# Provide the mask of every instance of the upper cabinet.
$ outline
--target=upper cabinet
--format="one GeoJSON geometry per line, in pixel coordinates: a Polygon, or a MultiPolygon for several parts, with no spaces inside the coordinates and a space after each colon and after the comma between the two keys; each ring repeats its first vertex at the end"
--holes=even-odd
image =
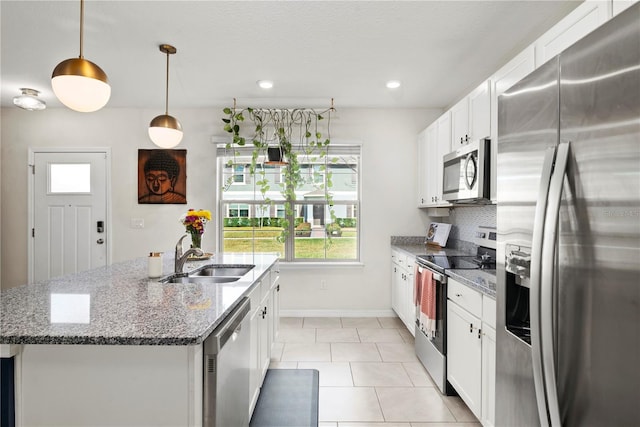
{"type": "Polygon", "coordinates": [[[491,86],[491,115],[490,119],[491,127],[491,144],[490,148],[491,164],[491,168],[490,197],[493,202],[497,202],[497,150],[499,141],[498,134],[498,97],[513,85],[530,73],[535,70],[535,51],[533,45],[527,48],[499,70],[490,78],[491,86]]]}
{"type": "Polygon", "coordinates": [[[611,8],[612,6],[610,1],[601,1],[587,0],[575,9],[548,31],[539,38],[535,43],[536,66],[540,66],[586,35],[605,22],[611,17],[611,8]]]}
{"type": "Polygon", "coordinates": [[[443,157],[451,151],[451,117],[450,112],[447,112],[418,135],[418,168],[419,182],[418,207],[444,207],[451,205],[442,199],[443,171],[443,157]]]}
{"type": "Polygon", "coordinates": [[[638,0],[613,0],[612,3],[612,15],[615,16],[621,12],[628,8],[636,2],[638,0]]]}
{"type": "Polygon", "coordinates": [[[491,136],[490,121],[491,112],[490,107],[490,96],[491,92],[490,81],[487,80],[451,108],[452,147],[456,147],[478,139],[487,138],[491,136]]]}

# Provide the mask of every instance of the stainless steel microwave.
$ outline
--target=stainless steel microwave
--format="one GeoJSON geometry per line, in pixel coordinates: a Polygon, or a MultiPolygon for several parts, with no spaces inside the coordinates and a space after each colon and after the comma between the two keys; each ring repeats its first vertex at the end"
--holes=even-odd
{"type": "Polygon", "coordinates": [[[443,199],[452,202],[479,203],[489,203],[490,173],[490,139],[481,139],[469,143],[443,157],[443,199]]]}

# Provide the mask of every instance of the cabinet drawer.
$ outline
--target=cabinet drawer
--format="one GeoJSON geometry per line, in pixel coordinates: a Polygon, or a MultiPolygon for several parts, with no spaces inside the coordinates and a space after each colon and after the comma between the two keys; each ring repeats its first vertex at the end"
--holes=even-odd
{"type": "Polygon", "coordinates": [[[478,292],[450,278],[449,278],[447,291],[448,299],[454,302],[478,318],[482,318],[482,295],[478,292]]]}
{"type": "Polygon", "coordinates": [[[490,326],[495,329],[496,327],[496,300],[486,295],[482,295],[482,320],[490,326]]]}

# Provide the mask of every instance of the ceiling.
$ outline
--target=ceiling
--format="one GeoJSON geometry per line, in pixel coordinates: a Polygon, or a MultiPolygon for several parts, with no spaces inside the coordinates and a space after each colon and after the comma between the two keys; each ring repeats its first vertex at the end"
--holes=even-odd
{"type": "MultiPolygon", "coordinates": [[[[169,109],[229,106],[236,97],[240,106],[327,107],[333,97],[336,107],[384,108],[388,107],[445,108],[458,100],[578,5],[579,1],[186,1],[85,0],[84,57],[97,64],[107,73],[113,91],[108,107],[164,109],[166,57],[157,47],[163,42],[177,47],[177,54],[170,57],[169,109]],[[260,79],[274,80],[275,86],[269,90],[260,89],[255,82],[260,79]],[[399,79],[403,85],[394,91],[385,88],[385,81],[399,79]]],[[[61,107],[51,90],[50,77],[56,63],[79,55],[79,1],[59,1],[1,0],[0,5],[1,31],[1,105],[10,107],[21,86],[38,89],[49,107],[61,107]]]]}

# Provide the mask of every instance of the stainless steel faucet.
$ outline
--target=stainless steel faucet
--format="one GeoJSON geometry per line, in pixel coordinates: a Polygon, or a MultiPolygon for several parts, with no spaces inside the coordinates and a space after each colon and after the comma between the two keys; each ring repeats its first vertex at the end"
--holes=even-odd
{"type": "Polygon", "coordinates": [[[175,248],[175,253],[174,274],[182,274],[184,265],[187,259],[191,255],[201,256],[205,253],[199,248],[191,248],[183,253],[183,239],[189,235],[185,233],[178,241],[175,248]]]}

